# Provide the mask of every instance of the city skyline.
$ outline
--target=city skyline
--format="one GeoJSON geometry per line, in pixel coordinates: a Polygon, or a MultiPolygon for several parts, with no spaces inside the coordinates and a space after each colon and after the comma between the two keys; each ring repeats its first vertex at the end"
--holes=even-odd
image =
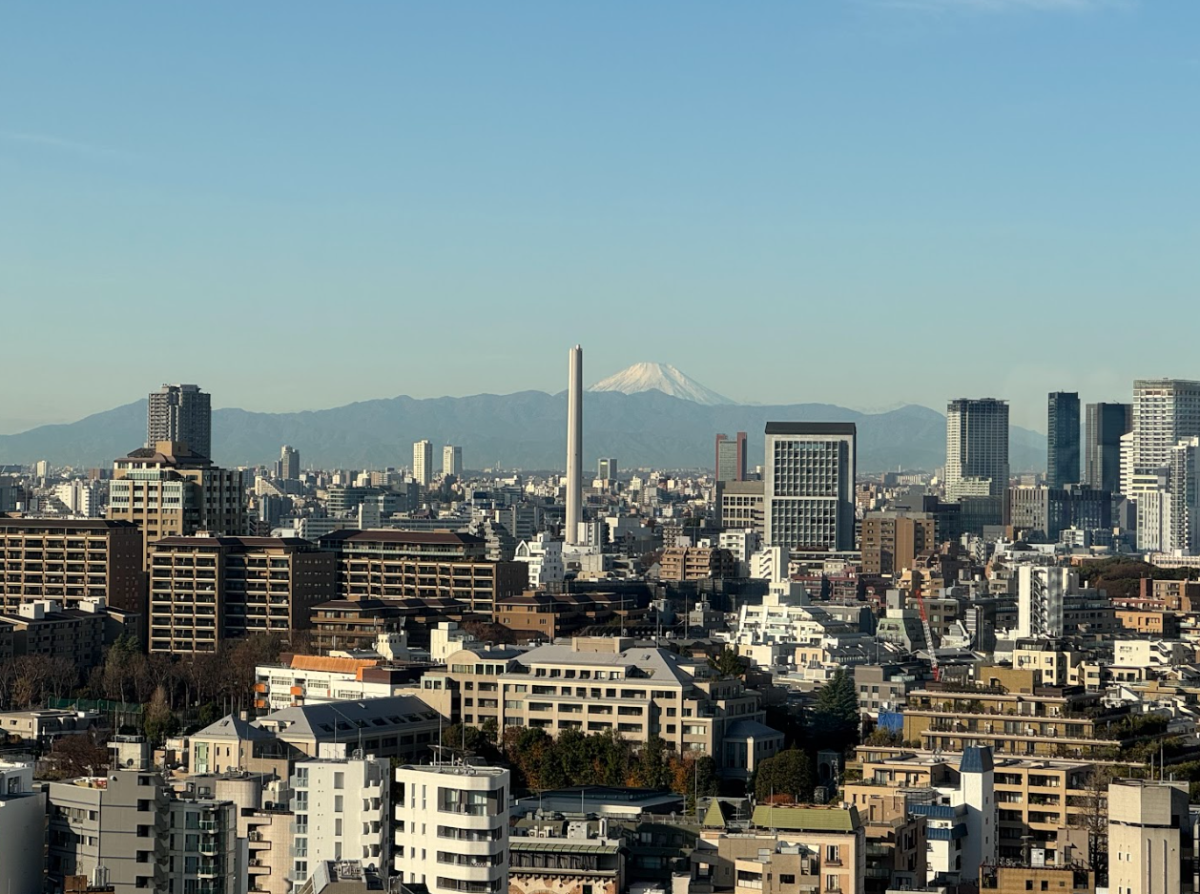
{"type": "Polygon", "coordinates": [[[1160,358],[1186,355],[1188,331],[1121,310],[1135,301],[1182,307],[1193,298],[1195,178],[1187,176],[1199,126],[1186,109],[1200,74],[1191,40],[1200,12],[1193,3],[856,0],[837,4],[768,4],[749,11],[668,3],[637,11],[637,27],[605,10],[542,6],[460,14],[434,7],[362,5],[353,17],[301,4],[289,8],[285,41],[254,40],[281,27],[273,10],[231,7],[228,17],[119,4],[73,6],[69,28],[53,8],[21,6],[0,53],[0,74],[37,88],[10,92],[0,139],[0,258],[5,302],[88,323],[58,330],[53,364],[35,338],[14,339],[7,360],[39,368],[39,393],[0,383],[0,431],[69,420],[105,406],[104,392],[138,393],[149,380],[197,381],[249,410],[285,411],[332,406],[352,388],[357,399],[556,387],[539,351],[519,351],[535,322],[545,343],[589,342],[589,368],[608,374],[647,357],[637,338],[589,338],[584,307],[674,338],[652,353],[736,400],[772,404],[818,400],[867,410],[909,402],[937,408],[947,396],[917,363],[881,370],[878,351],[847,356],[847,306],[887,344],[914,344],[940,319],[989,340],[996,326],[1070,330],[1072,347],[1048,353],[1039,339],[1005,338],[1003,351],[961,351],[955,392],[1006,397],[1019,424],[1042,430],[1045,391],[1078,391],[1084,401],[1119,401],[1135,375],[1196,376],[1160,358]],[[332,360],[300,393],[261,347],[265,332],[281,333],[291,354],[332,360]],[[189,320],[188,339],[160,337],[162,315],[115,310],[177,305],[209,311],[189,320]],[[729,326],[708,323],[732,305],[755,352],[729,351],[729,326]],[[1125,345],[1099,368],[1082,351],[1107,341],[1120,317],[1125,345]],[[100,353],[101,344],[138,343],[136,359],[100,353]],[[425,345],[453,343],[455,363],[430,375],[443,358],[425,345]],[[396,330],[424,335],[398,353],[389,338],[396,330]],[[760,324],[799,309],[797,327],[760,324]]]}

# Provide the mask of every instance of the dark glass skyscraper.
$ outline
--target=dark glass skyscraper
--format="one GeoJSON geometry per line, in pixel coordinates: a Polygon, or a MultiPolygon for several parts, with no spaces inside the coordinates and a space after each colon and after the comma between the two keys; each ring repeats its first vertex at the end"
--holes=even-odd
{"type": "Polygon", "coordinates": [[[1114,494],[1120,492],[1120,438],[1133,430],[1133,404],[1119,403],[1094,403],[1086,405],[1085,440],[1085,481],[1092,488],[1107,491],[1114,494]]]}
{"type": "Polygon", "coordinates": [[[1080,403],[1078,393],[1054,392],[1049,394],[1048,405],[1048,428],[1047,485],[1052,488],[1064,488],[1069,484],[1080,483],[1080,403]]]}

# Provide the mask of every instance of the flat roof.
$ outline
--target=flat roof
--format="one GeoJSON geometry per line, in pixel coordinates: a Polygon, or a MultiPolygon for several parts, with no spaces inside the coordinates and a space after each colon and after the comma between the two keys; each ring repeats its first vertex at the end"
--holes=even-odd
{"type": "Polygon", "coordinates": [[[856,435],[856,424],[852,422],[767,422],[764,434],[771,435],[856,435]]]}

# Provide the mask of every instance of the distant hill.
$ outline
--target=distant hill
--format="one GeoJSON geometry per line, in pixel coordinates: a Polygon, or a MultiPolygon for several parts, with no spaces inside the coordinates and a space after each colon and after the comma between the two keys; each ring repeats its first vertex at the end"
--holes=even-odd
{"type": "Polygon", "coordinates": [[[655,362],[639,362],[590,386],[587,390],[591,392],[616,392],[631,394],[656,390],[667,395],[710,406],[735,404],[731,400],[709,389],[673,366],[655,362]]]}
{"type": "MultiPolygon", "coordinates": [[[[411,465],[411,443],[422,438],[463,446],[466,468],[562,469],[565,462],[566,397],[533,391],[508,394],[420,400],[405,396],[355,403],[333,409],[275,414],[222,408],[213,412],[214,460],[228,466],[268,464],[278,458],[280,446],[288,443],[299,450],[303,467],[374,468],[411,465]]],[[[622,470],[644,466],[712,468],[714,434],[747,431],[751,466],[761,462],[766,421],[852,421],[859,425],[859,471],[868,472],[900,468],[933,469],[945,462],[945,417],[932,409],[912,405],[873,415],[822,403],[775,406],[705,405],[652,390],[637,393],[589,392],[584,400],[585,464],[593,469],[598,456],[615,456],[622,470]]],[[[146,404],[143,400],[66,424],[39,427],[23,433],[0,436],[0,465],[47,460],[56,465],[103,466],[144,442],[146,404]]],[[[1044,469],[1045,437],[1026,429],[1012,428],[1010,453],[1013,471],[1044,469]]]]}

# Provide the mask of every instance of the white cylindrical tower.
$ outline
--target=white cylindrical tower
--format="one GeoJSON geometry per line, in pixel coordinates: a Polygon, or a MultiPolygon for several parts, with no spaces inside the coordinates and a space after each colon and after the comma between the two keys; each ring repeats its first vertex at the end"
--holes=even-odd
{"type": "Polygon", "coordinates": [[[569,351],[568,417],[567,422],[567,456],[566,471],[567,477],[565,541],[568,545],[576,545],[579,541],[579,525],[582,520],[582,450],[583,430],[582,415],[583,381],[582,375],[583,355],[581,346],[577,345],[569,351]]]}

